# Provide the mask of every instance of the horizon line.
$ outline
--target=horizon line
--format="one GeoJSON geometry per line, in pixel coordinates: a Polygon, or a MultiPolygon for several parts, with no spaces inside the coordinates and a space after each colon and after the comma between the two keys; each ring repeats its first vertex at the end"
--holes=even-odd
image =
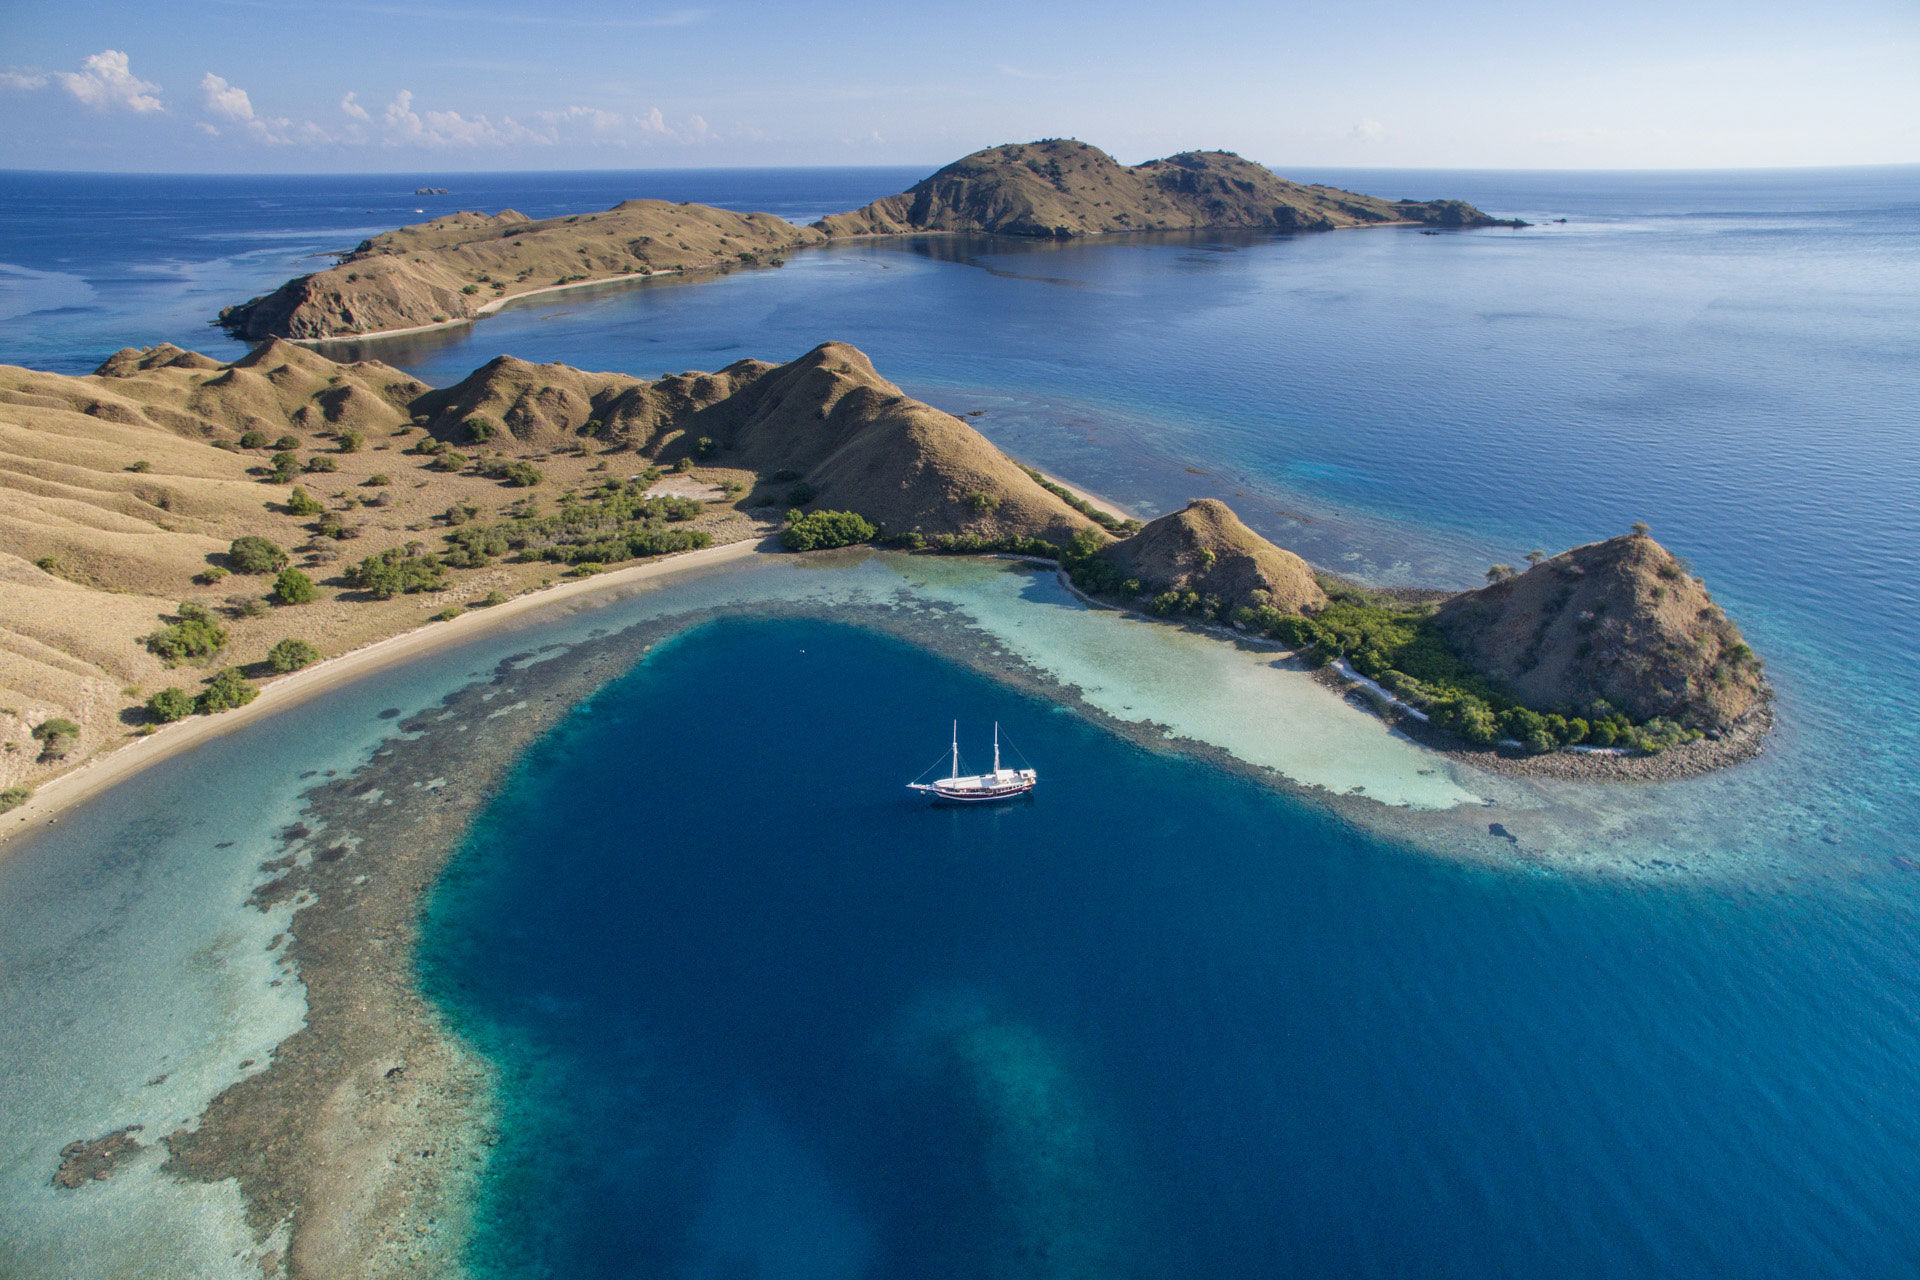
{"type": "MultiPolygon", "coordinates": [[[[868,164],[751,164],[672,166],[618,166],[561,168],[451,169],[188,170],[74,169],[0,166],[0,174],[83,177],[280,178],[435,176],[474,175],[484,176],[562,174],[669,173],[815,170],[824,171],[925,169],[930,174],[954,162],[950,159],[927,166],[914,163],[868,164]]],[[[1254,161],[1282,176],[1287,169],[1363,172],[1431,172],[1529,174],[1740,174],[1911,169],[1920,169],[1918,160],[1841,164],[1783,164],[1779,165],[1554,167],[1406,164],[1396,165],[1322,163],[1276,164],[1254,161]]]]}

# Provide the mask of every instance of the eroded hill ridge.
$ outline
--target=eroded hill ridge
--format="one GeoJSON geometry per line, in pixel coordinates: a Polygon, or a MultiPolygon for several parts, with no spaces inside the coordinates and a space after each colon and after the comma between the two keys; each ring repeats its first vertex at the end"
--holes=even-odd
{"type": "Polygon", "coordinates": [[[600,213],[532,220],[511,209],[495,214],[461,212],[369,238],[328,269],[291,279],[273,292],[223,309],[218,323],[249,342],[274,336],[305,340],[361,336],[477,319],[517,296],[600,281],[779,264],[785,253],[839,237],[964,232],[1052,238],[1210,228],[1289,232],[1401,223],[1461,228],[1508,225],[1459,200],[1387,200],[1328,187],[1297,184],[1230,152],[1189,152],[1129,167],[1085,142],[1057,139],[989,148],[954,162],[907,191],[802,228],[765,213],[742,214],[702,205],[633,199],[600,213]]]}

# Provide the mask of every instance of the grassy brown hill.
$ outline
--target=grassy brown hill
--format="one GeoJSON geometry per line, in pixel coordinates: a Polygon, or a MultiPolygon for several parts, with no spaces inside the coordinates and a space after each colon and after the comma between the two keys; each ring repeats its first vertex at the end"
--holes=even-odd
{"type": "Polygon", "coordinates": [[[897,533],[1064,540],[1095,526],[959,420],[906,397],[852,347],[829,343],[784,366],[746,360],[723,370],[648,381],[502,358],[441,390],[377,362],[342,364],[289,342],[269,341],[230,365],[171,346],[122,351],[84,378],[0,366],[0,743],[0,789],[56,770],[28,730],[60,717],[80,727],[66,764],[141,729],[143,698],[166,685],[194,692],[211,673],[230,664],[259,677],[269,648],[292,636],[331,656],[419,624],[437,612],[537,586],[569,568],[765,533],[789,505],[853,510],[897,533]],[[180,615],[182,601],[203,608],[229,633],[225,646],[201,665],[167,667],[142,640],[180,615]],[[310,603],[275,603],[274,575],[231,571],[230,543],[244,535],[268,539],[319,586],[310,603]],[[422,571],[414,582],[382,599],[352,568],[389,554],[422,571]],[[667,483],[708,493],[708,501],[652,502],[642,493],[662,467],[689,472],[667,483]]]}
{"type": "Polygon", "coordinates": [[[761,492],[778,497],[782,485],[805,486],[817,508],[854,510],[893,533],[956,534],[986,538],[1037,537],[1061,542],[1094,523],[1044,488],[964,421],[912,399],[878,374],[865,354],[846,344],[828,343],[785,365],[743,360],[715,373],[692,373],[648,381],[499,357],[451,388],[425,393],[412,406],[435,436],[463,448],[473,441],[472,420],[498,424],[520,445],[556,446],[592,429],[595,439],[666,462],[705,457],[770,478],[761,492]]]}
{"type": "Polygon", "coordinates": [[[1638,721],[1662,717],[1702,731],[1724,731],[1751,713],[1767,695],[1760,666],[1730,619],[1713,603],[1703,584],[1651,537],[1634,533],[1573,549],[1507,579],[1450,599],[1435,616],[1435,624],[1474,668],[1532,707],[1586,710],[1599,698],[1638,721]]]}
{"type": "Polygon", "coordinates": [[[219,323],[237,336],[250,341],[273,336],[311,339],[367,333],[475,318],[515,296],[572,283],[758,264],[823,236],[762,213],[741,214],[701,205],[634,199],[600,213],[532,221],[512,209],[493,216],[466,211],[367,239],[332,268],[290,280],[274,292],[222,310],[219,323]]]}
{"type": "Polygon", "coordinates": [[[1304,231],[1373,224],[1414,222],[1453,227],[1507,225],[1460,201],[1392,201],[1327,187],[1296,184],[1230,152],[1187,152],[1127,168],[1094,146],[1073,140],[1055,139],[989,148],[950,164],[905,192],[814,224],[831,236],[880,235],[920,232],[983,232],[1030,237],[1063,238],[1136,231],[1232,228],[1272,231],[1304,231]]]}
{"type": "Polygon", "coordinates": [[[1237,609],[1267,605],[1288,614],[1310,613],[1326,605],[1328,599],[1305,560],[1265,540],[1242,523],[1227,505],[1211,498],[1190,503],[1182,510],[1151,521],[1132,536],[1099,552],[1120,578],[1139,580],[1144,594],[1191,593],[1218,601],[1213,611],[1224,616],[1237,609]]]}

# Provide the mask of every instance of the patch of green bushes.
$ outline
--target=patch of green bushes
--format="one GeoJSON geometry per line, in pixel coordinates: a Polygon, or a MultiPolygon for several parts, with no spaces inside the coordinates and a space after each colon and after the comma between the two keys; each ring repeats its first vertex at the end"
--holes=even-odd
{"type": "Polygon", "coordinates": [[[211,657],[227,644],[228,633],[204,606],[191,602],[182,602],[178,609],[178,620],[148,635],[144,642],[149,651],[169,665],[211,657]]]}
{"type": "Polygon", "coordinates": [[[803,512],[795,509],[788,512],[788,523],[781,536],[783,545],[790,550],[799,552],[847,546],[869,541],[874,538],[878,530],[872,523],[856,513],[847,511],[827,511],[803,512]]]}
{"type": "Polygon", "coordinates": [[[26,803],[32,796],[32,789],[24,785],[12,785],[0,791],[0,814],[6,813],[26,803]]]}
{"type": "Polygon", "coordinates": [[[246,705],[258,696],[258,689],[235,668],[225,668],[211,679],[195,701],[196,714],[209,715],[246,705]]]}
{"type": "Polygon", "coordinates": [[[166,687],[149,696],[145,703],[145,710],[150,720],[159,723],[168,723],[182,719],[194,713],[195,705],[194,698],[178,687],[166,687]]]}
{"type": "Polygon", "coordinates": [[[322,505],[303,488],[295,485],[286,503],[287,513],[298,516],[311,516],[320,514],[323,509],[322,505]]]}
{"type": "Polygon", "coordinates": [[[439,557],[424,552],[416,543],[402,547],[391,548],[349,567],[344,576],[349,586],[367,591],[374,599],[387,599],[399,594],[408,594],[440,589],[444,585],[445,571],[439,557]]]}
{"type": "Polygon", "coordinates": [[[704,531],[667,527],[698,517],[704,506],[698,500],[671,496],[646,497],[647,478],[625,482],[610,479],[585,496],[565,495],[556,514],[540,516],[531,497],[515,505],[501,521],[463,524],[447,534],[446,563],[458,567],[481,567],[504,555],[515,559],[570,564],[614,562],[709,546],[713,539],[704,531]]]}
{"type": "Polygon", "coordinates": [[[288,553],[267,539],[254,535],[245,535],[233,540],[227,554],[228,565],[235,572],[245,574],[277,573],[291,562],[288,553]]]}
{"type": "Polygon", "coordinates": [[[317,596],[317,589],[309,576],[299,569],[287,568],[278,575],[275,585],[275,595],[283,605],[298,605],[312,602],[317,596]]]}
{"type": "MultiPolygon", "coordinates": [[[[544,482],[544,473],[532,464],[522,460],[502,458],[489,458],[480,463],[480,473],[487,478],[499,480],[507,485],[517,487],[534,487],[544,482]]],[[[448,455],[442,455],[443,461],[448,455]]]]}
{"type": "Polygon", "coordinates": [[[321,655],[317,648],[302,638],[288,637],[276,643],[267,655],[268,667],[276,673],[286,674],[308,666],[319,660],[321,655]]]}

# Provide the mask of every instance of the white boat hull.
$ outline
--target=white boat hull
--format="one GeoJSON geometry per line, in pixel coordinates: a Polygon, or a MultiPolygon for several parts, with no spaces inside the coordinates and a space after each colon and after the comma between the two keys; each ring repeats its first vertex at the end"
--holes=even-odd
{"type": "Polygon", "coordinates": [[[970,804],[1003,801],[1030,794],[1038,783],[1034,770],[1003,770],[995,774],[950,778],[929,784],[909,784],[910,789],[926,794],[941,802],[970,804]]]}

